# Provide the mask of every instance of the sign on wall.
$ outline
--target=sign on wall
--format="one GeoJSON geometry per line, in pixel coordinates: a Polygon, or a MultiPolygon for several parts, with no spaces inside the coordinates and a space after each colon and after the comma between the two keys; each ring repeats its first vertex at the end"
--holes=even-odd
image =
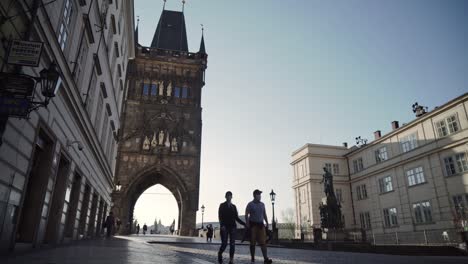
{"type": "Polygon", "coordinates": [[[42,51],[44,43],[40,42],[27,41],[19,40],[12,40],[11,42],[9,51],[7,59],[7,63],[10,64],[25,66],[37,67],[39,64],[42,51]]]}

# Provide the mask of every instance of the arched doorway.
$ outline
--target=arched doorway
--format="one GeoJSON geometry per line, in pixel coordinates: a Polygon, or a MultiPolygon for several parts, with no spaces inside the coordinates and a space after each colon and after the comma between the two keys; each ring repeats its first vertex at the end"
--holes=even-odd
{"type": "Polygon", "coordinates": [[[172,234],[170,226],[174,223],[173,229],[177,233],[179,209],[176,199],[168,189],[161,185],[157,184],[145,190],[138,199],[134,207],[133,217],[141,227],[146,223],[148,227],[148,233],[159,234],[165,235],[172,234]]]}
{"type": "Polygon", "coordinates": [[[129,178],[129,182],[123,182],[121,191],[113,193],[114,206],[113,211],[117,217],[121,219],[125,229],[124,233],[129,234],[131,233],[132,224],[134,220],[134,210],[137,200],[146,190],[152,186],[160,184],[169,190],[172,194],[177,202],[178,216],[176,230],[179,230],[178,234],[185,236],[193,236],[195,233],[195,226],[197,206],[198,202],[192,192],[190,192],[183,180],[176,172],[167,167],[156,166],[147,169],[129,178]]]}

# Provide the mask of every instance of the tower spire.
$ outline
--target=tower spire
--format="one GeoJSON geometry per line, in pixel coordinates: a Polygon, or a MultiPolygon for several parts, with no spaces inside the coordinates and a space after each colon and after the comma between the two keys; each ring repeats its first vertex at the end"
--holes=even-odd
{"type": "Polygon", "coordinates": [[[182,13],[184,13],[184,11],[186,0],[182,0],[182,13]]]}
{"type": "Polygon", "coordinates": [[[165,10],[166,2],[168,0],[163,0],[164,4],[163,5],[163,12],[165,10]]]}
{"type": "Polygon", "coordinates": [[[202,35],[200,46],[199,53],[204,54],[206,54],[206,52],[204,40],[204,25],[202,24],[201,23],[202,35]]]}
{"type": "Polygon", "coordinates": [[[138,34],[139,30],[139,23],[140,19],[138,15],[137,17],[137,23],[136,28],[134,33],[135,41],[135,42],[138,46],[138,40],[139,32],[138,34]]]}

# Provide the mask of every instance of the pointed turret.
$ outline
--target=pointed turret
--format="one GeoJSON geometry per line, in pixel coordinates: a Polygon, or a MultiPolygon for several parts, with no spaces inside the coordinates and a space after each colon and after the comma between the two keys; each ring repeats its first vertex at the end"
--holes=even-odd
{"type": "Polygon", "coordinates": [[[204,37],[202,33],[202,36],[200,46],[199,53],[204,54],[206,54],[205,44],[204,41],[204,37]]]}
{"type": "Polygon", "coordinates": [[[137,20],[137,25],[134,33],[134,37],[136,46],[138,46],[138,42],[139,42],[138,38],[139,34],[138,31],[139,33],[138,29],[139,25],[139,17],[137,20]]]}

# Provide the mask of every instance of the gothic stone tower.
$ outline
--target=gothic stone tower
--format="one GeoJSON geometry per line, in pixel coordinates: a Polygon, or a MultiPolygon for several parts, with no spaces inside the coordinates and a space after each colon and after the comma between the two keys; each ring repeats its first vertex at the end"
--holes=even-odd
{"type": "MultiPolygon", "coordinates": [[[[161,16],[150,47],[137,46],[136,57],[128,66],[128,91],[123,110],[122,125],[119,135],[119,148],[115,182],[122,188],[113,192],[114,206],[114,214],[121,219],[123,224],[132,223],[134,206],[139,196],[148,188],[156,184],[161,184],[170,190],[179,204],[178,229],[180,235],[194,235],[199,198],[200,161],[202,122],[201,95],[207,63],[203,34],[199,50],[196,54],[188,51],[184,12],[164,10],[161,16]]],[[[154,203],[154,207],[147,210],[156,210],[158,205],[154,203]]],[[[135,33],[138,34],[138,27],[135,33]]]]}

